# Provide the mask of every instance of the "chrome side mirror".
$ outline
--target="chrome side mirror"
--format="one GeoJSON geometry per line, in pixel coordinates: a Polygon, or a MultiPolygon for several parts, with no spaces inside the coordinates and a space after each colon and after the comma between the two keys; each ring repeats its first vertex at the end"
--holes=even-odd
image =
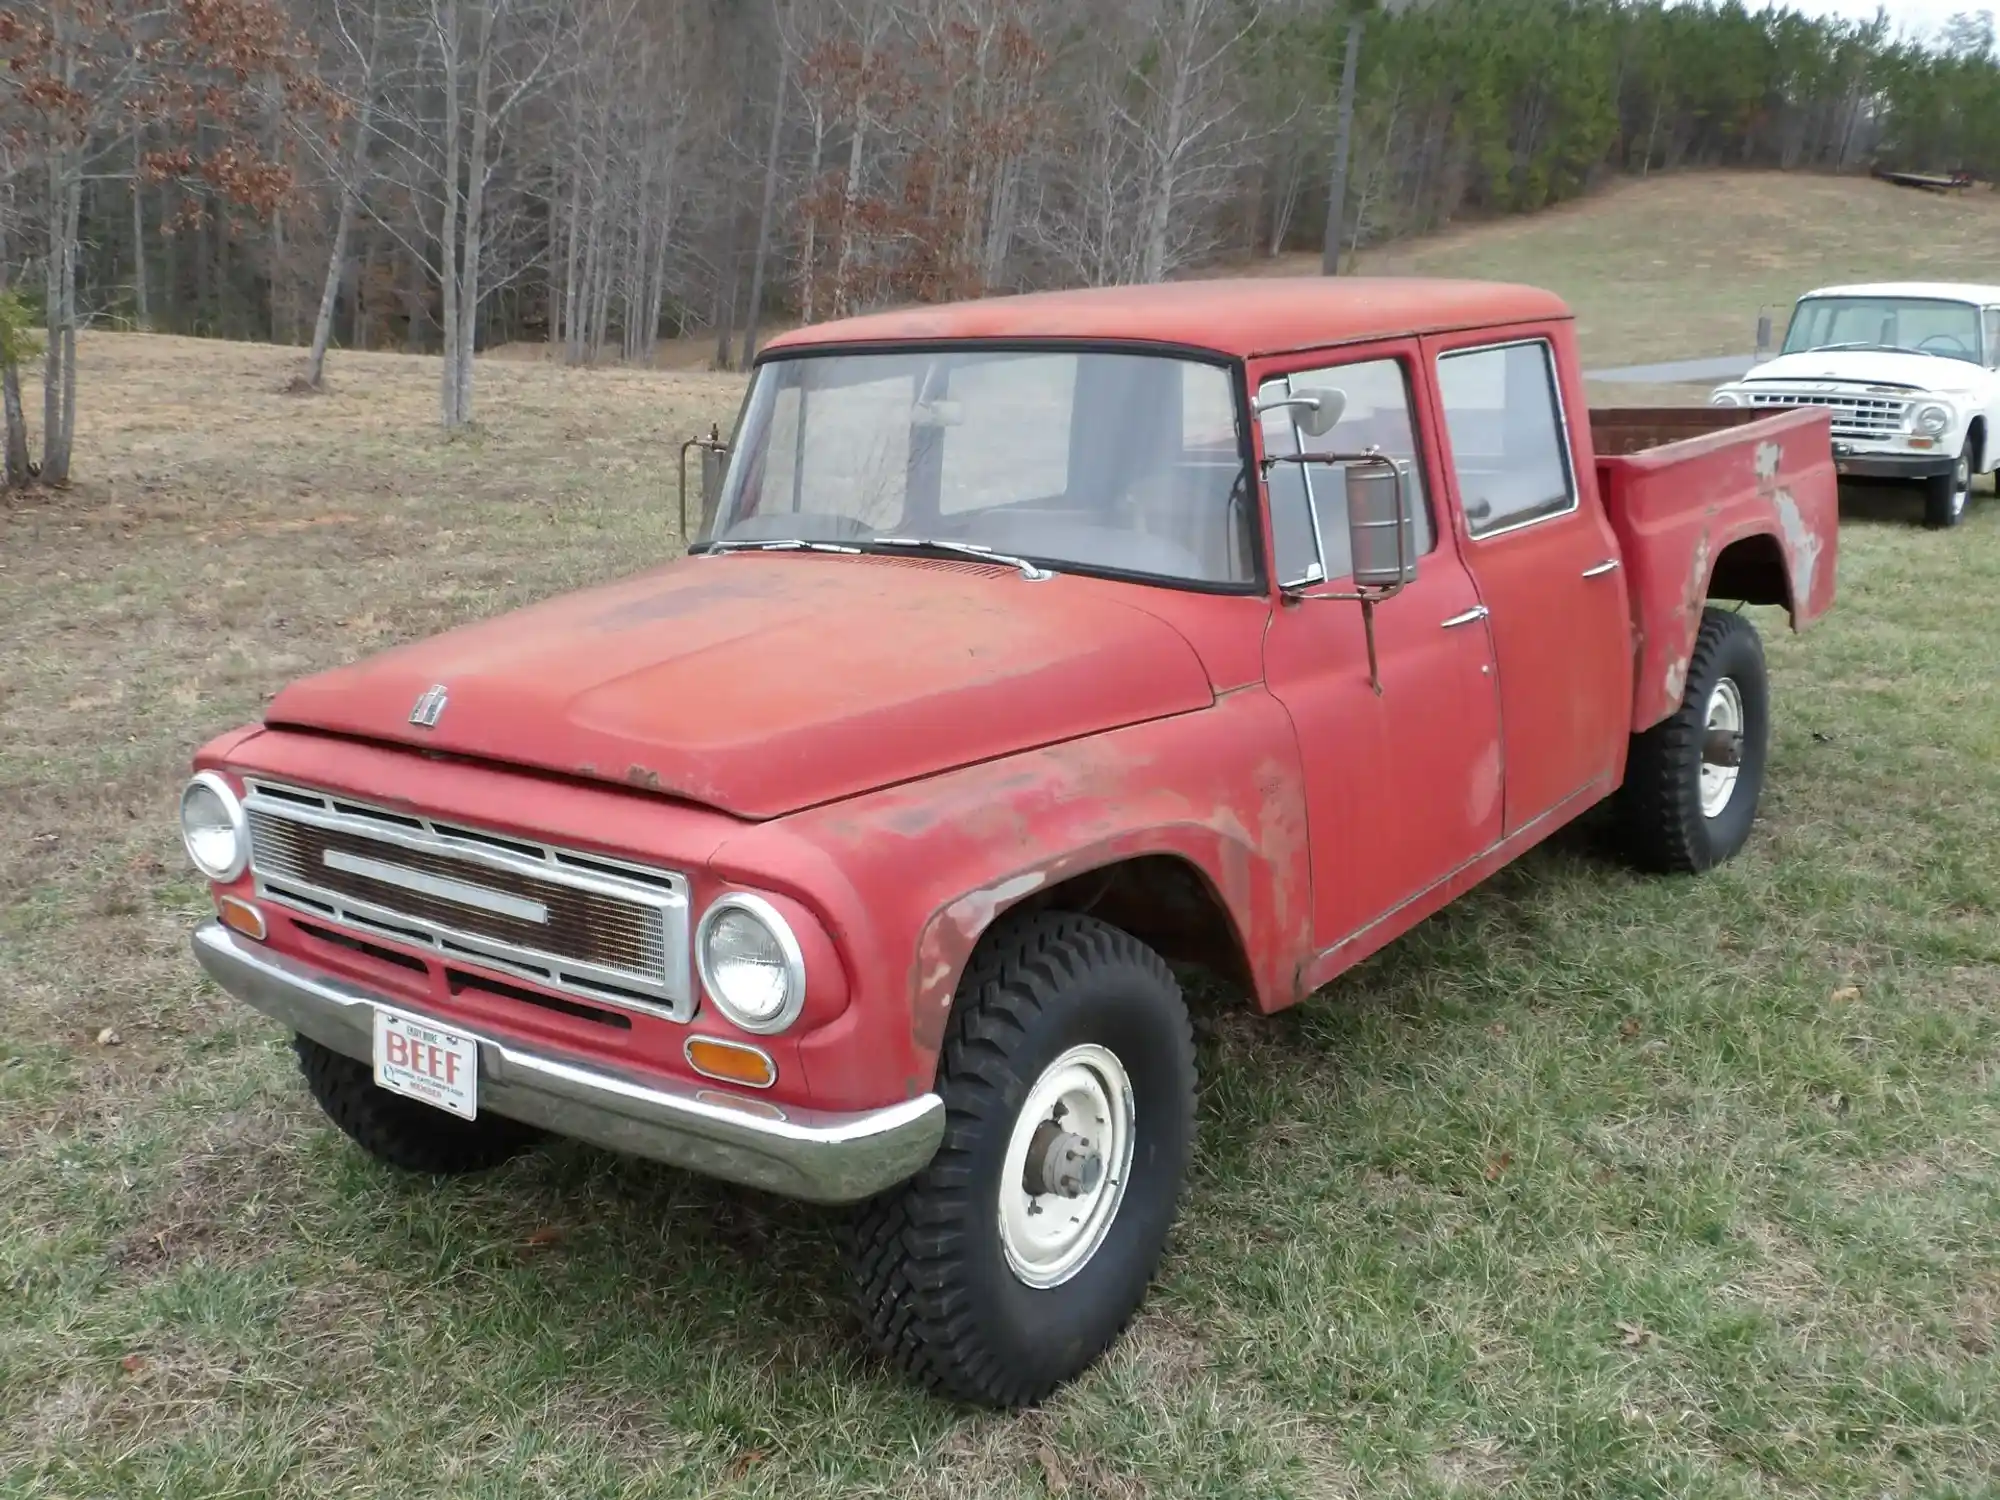
{"type": "Polygon", "coordinates": [[[1381,454],[1350,462],[1344,471],[1346,505],[1354,583],[1357,588],[1385,598],[1415,580],[1417,563],[1414,526],[1402,473],[1395,461],[1381,454]]]}
{"type": "Polygon", "coordinates": [[[682,445],[680,459],[680,491],[679,516],[681,537],[684,543],[695,540],[688,527],[688,509],[687,462],[690,451],[699,450],[701,454],[698,497],[701,508],[700,536],[708,536],[712,531],[715,514],[726,478],[729,452],[727,441],[721,438],[718,425],[712,423],[709,435],[691,439],[682,445]]]}

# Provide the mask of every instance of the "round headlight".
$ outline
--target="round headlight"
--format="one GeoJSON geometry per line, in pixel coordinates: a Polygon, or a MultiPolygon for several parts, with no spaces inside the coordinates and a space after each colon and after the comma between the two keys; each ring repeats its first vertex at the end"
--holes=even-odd
{"type": "Polygon", "coordinates": [[[703,917],[697,939],[697,960],[704,987],[730,1021],[746,1031],[765,1035],[782,1031],[797,1018],[805,997],[804,957],[794,934],[779,913],[766,900],[740,892],[719,898],[703,917]]]}
{"type": "Polygon", "coordinates": [[[1944,404],[1932,402],[1919,406],[1913,415],[1913,427],[1919,433],[1934,437],[1943,433],[1950,427],[1954,417],[1952,409],[1944,404]]]}
{"type": "Polygon", "coordinates": [[[1718,390],[1710,396],[1710,405],[1734,407],[1741,404],[1740,398],[1736,393],[1726,390],[1718,390]]]}
{"type": "Polygon", "coordinates": [[[192,862],[202,874],[217,882],[232,881],[243,872],[248,859],[247,829],[242,804],[224,780],[213,772],[202,772],[191,778],[180,799],[180,821],[184,846],[192,862]]]}

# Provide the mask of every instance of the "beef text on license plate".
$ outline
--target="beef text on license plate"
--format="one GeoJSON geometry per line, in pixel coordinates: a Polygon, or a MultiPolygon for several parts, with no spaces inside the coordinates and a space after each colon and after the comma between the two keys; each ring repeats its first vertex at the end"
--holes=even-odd
{"type": "Polygon", "coordinates": [[[471,1121],[477,1117],[477,1040],[439,1028],[431,1023],[379,1009],[374,1014],[373,1053],[374,1080],[380,1088],[403,1095],[471,1121]]]}

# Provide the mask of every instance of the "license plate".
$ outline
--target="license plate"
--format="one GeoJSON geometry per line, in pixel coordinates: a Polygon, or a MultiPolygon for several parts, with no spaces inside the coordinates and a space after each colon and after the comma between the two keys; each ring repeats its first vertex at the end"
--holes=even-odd
{"type": "Polygon", "coordinates": [[[476,1119],[478,1063],[476,1040],[438,1028],[431,1023],[377,1009],[374,1016],[373,1055],[375,1084],[387,1091],[409,1097],[468,1120],[476,1119]]]}

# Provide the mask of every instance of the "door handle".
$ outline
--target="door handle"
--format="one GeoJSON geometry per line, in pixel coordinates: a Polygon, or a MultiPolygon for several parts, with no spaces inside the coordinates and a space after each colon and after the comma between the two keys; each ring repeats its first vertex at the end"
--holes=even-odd
{"type": "Polygon", "coordinates": [[[1586,579],[1594,578],[1607,575],[1615,571],[1619,566],[1619,560],[1612,557],[1584,570],[1581,576],[1586,579]]]}
{"type": "Polygon", "coordinates": [[[1485,605],[1478,605],[1462,613],[1442,621],[1442,628],[1449,629],[1473,623],[1488,617],[1489,611],[1485,605]]]}

